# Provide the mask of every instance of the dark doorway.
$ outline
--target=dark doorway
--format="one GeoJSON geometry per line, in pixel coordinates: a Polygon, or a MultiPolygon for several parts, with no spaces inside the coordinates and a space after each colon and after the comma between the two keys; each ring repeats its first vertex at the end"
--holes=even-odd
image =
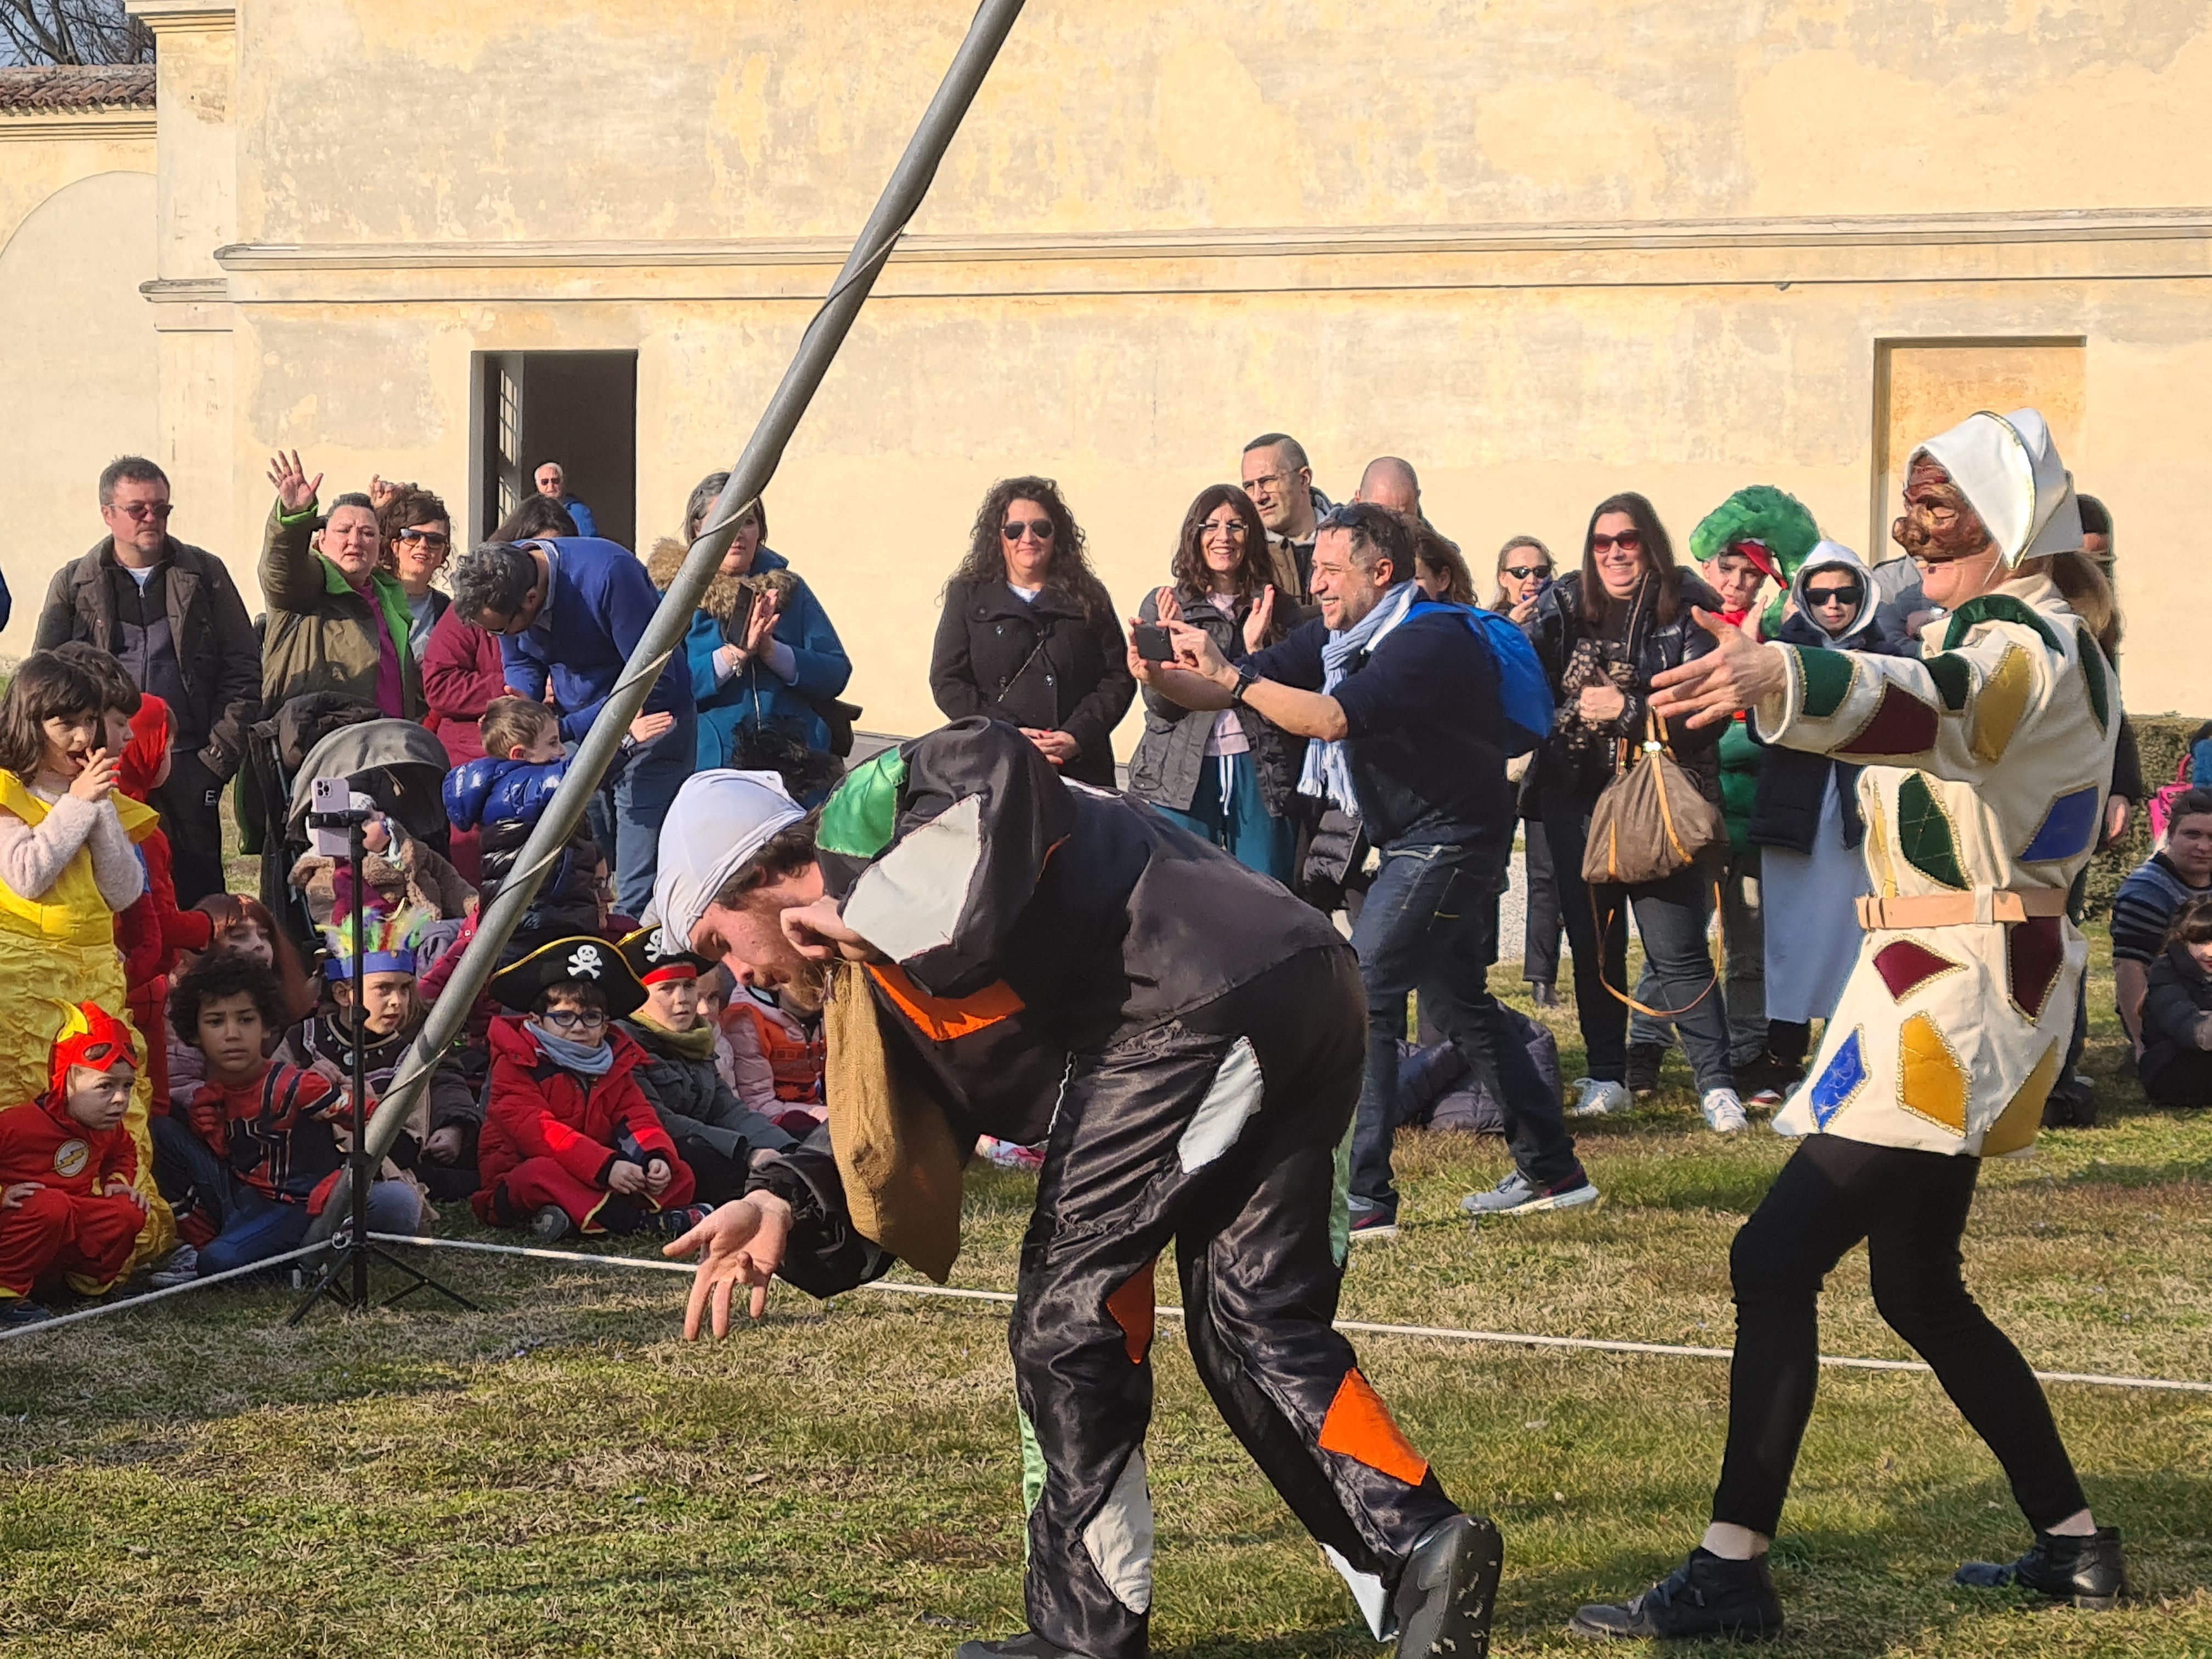
{"type": "Polygon", "coordinates": [[[567,492],[589,506],[600,536],[636,548],[636,353],[633,351],[477,352],[473,358],[476,476],[472,510],[477,539],[483,539],[534,488],[534,471],[546,461],[557,461],[564,470],[567,492]]]}

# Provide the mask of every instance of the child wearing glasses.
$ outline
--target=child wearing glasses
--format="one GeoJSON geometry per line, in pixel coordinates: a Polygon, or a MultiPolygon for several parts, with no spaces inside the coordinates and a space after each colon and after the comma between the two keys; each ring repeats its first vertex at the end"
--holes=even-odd
{"type": "Polygon", "coordinates": [[[636,1073],[647,1057],[635,1039],[611,1024],[645,1005],[647,990],[617,949],[600,939],[574,934],[543,945],[493,976],[489,994],[512,1013],[495,1019],[488,1035],[492,1060],[489,1106],[478,1149],[482,1188],[471,1202],[479,1219],[494,1227],[528,1227],[539,1242],[553,1242],[569,1234],[681,1234],[702,1219],[713,1206],[693,1204],[695,1181],[642,1090],[636,1073]]]}

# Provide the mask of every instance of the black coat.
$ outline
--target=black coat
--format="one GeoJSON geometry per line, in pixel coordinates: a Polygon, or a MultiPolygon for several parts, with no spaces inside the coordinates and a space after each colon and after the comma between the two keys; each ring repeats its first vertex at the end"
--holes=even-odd
{"type": "Polygon", "coordinates": [[[685,1054],[648,1022],[629,1018],[620,1025],[644,1050],[647,1060],[635,1073],[640,1085],[672,1140],[696,1138],[709,1144],[724,1157],[742,1164],[755,1150],[783,1151],[796,1146],[799,1141],[744,1103],[722,1079],[711,1058],[698,1060],[685,1054]]]}
{"type": "Polygon", "coordinates": [[[2141,1024],[2144,1048],[2138,1069],[2154,1101],[2199,1107],[2212,1102],[2212,1054],[2197,1047],[2193,1036],[2198,1018],[2212,1011],[2212,981],[2197,964],[2185,944],[2170,943],[2151,967],[2141,1024]]]}
{"type": "Polygon", "coordinates": [[[930,677],[933,699],[949,720],[980,714],[1024,727],[1065,732],[1080,744],[1080,754],[1061,769],[1066,777],[1109,789],[1116,787],[1110,734],[1133,700],[1136,684],[1127,670],[1126,642],[1112,615],[1090,620],[1073,597],[1048,587],[1030,603],[1016,598],[1002,579],[977,582],[957,581],[949,588],[934,642],[930,677]]]}

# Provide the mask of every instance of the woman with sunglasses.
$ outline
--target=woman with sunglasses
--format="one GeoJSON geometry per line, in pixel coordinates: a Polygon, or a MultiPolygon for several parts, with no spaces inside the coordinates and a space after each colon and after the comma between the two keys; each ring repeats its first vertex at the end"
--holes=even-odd
{"type": "MultiPolygon", "coordinates": [[[[1539,1007],[1556,1007],[1562,919],[1549,842],[1544,829],[1538,794],[1529,778],[1534,769],[1533,759],[1509,763],[1509,778],[1518,765],[1526,885],[1522,966],[1532,1001],[1539,1007]]],[[[1486,608],[1503,614],[1525,629],[1530,625],[1540,596],[1552,586],[1556,567],[1547,545],[1534,536],[1516,535],[1501,546],[1497,558],[1494,590],[1486,608]]]]}
{"type": "MultiPolygon", "coordinates": [[[[1194,712],[1146,687],[1145,729],[1130,763],[1130,791],[1249,867],[1290,885],[1297,832],[1291,813],[1306,744],[1248,708],[1194,712]]],[[[1139,622],[1182,621],[1206,630],[1226,660],[1235,661],[1282,638],[1297,619],[1295,604],[1279,602],[1263,522],[1250,499],[1239,487],[1223,483],[1202,490],[1185,514],[1172,564],[1173,584],[1150,592],[1139,607],[1139,622]]]]}
{"type": "Polygon", "coordinates": [[[949,720],[980,714],[1013,724],[1066,777],[1109,789],[1116,787],[1110,735],[1135,698],[1124,642],[1108,591],[1089,566],[1084,536],[1053,481],[1034,476],[1000,480],[988,492],[975,520],[969,553],[946,584],[929,674],[933,698],[949,720]]]}
{"type": "MultiPolygon", "coordinates": [[[[1693,606],[1717,611],[1720,601],[1701,578],[1677,566],[1670,538],[1646,497],[1629,491],[1601,501],[1589,525],[1581,569],[1561,577],[1539,596],[1528,629],[1551,681],[1559,718],[1530,770],[1573,957],[1578,1018],[1591,1074],[1577,1081],[1576,1114],[1589,1116],[1628,1109],[1626,984],[1626,913],[1632,907],[1644,949],[1692,1068],[1705,1121],[1718,1133],[1733,1133],[1747,1127],[1732,1069],[1724,1004],[1706,939],[1712,872],[1701,863],[1652,884],[1586,887],[1581,874],[1591,808],[1617,773],[1623,744],[1643,742],[1652,678],[1711,650],[1713,637],[1693,622],[1693,606]]],[[[1663,738],[1710,799],[1718,803],[1717,728],[1663,721],[1663,738]]]]}
{"type": "Polygon", "coordinates": [[[410,483],[390,487],[373,479],[371,493],[381,541],[380,568],[399,581],[410,615],[410,650],[421,663],[432,631],[451,602],[449,595],[433,586],[434,580],[452,553],[450,514],[440,497],[410,483]]]}

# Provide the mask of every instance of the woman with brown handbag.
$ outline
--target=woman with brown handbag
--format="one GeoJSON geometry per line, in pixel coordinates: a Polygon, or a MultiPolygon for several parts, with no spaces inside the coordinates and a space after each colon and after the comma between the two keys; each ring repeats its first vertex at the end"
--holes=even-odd
{"type": "Polygon", "coordinates": [[[1696,784],[1692,795],[1717,805],[1717,731],[1647,720],[1651,678],[1710,650],[1712,638],[1692,621],[1692,606],[1717,610],[1719,600],[1696,575],[1677,567],[1670,538],[1647,498],[1630,491],[1607,498],[1591,515],[1579,571],[1568,573],[1541,595],[1528,628],[1550,679],[1559,714],[1552,736],[1536,755],[1534,789],[1553,857],[1559,902],[1572,950],[1578,1015],[1590,1074],[1577,1080],[1572,1113],[1589,1116],[1626,1109],[1626,913],[1631,907],[1662,994],[1655,1012],[1674,1019],[1694,1073],[1706,1122],[1720,1133],[1746,1127],[1732,1070],[1724,1005],[1706,939],[1711,881],[1695,823],[1679,826],[1689,860],[1656,880],[1586,883],[1584,864],[1593,811],[1628,767],[1674,765],[1696,784]]]}

